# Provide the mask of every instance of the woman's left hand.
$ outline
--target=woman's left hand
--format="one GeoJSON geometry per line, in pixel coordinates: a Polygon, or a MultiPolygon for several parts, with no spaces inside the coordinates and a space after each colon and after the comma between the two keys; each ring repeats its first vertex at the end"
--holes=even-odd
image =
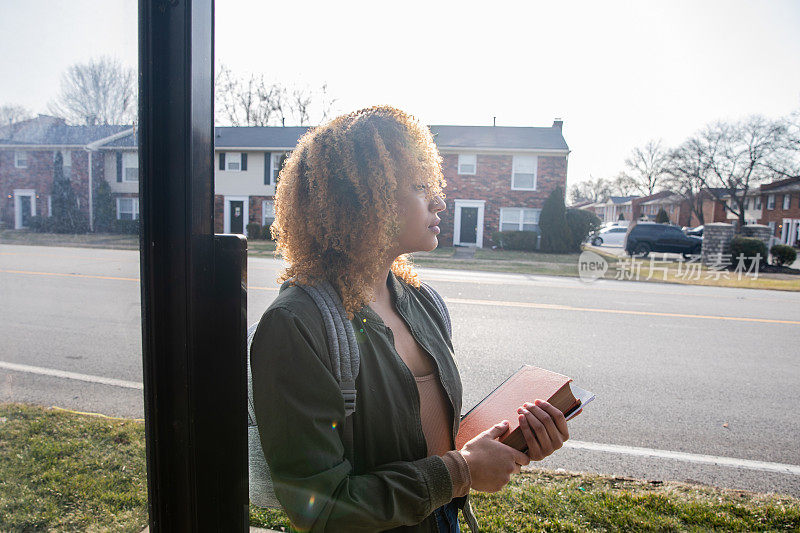
{"type": "Polygon", "coordinates": [[[526,403],[518,409],[519,417],[519,424],[528,446],[527,454],[532,460],[539,461],[550,455],[556,450],[562,447],[564,441],[568,440],[569,434],[565,418],[562,412],[557,408],[545,401],[537,399],[534,403],[526,403]]]}

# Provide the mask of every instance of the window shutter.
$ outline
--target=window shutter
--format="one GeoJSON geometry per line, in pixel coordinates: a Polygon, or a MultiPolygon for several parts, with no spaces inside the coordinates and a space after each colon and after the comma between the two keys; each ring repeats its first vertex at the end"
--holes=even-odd
{"type": "Polygon", "coordinates": [[[122,182],[122,158],[123,160],[122,152],[116,152],[116,181],[118,182],[122,182]]]}
{"type": "Polygon", "coordinates": [[[264,185],[271,185],[271,166],[272,154],[269,152],[265,152],[264,159],[264,185]]]}
{"type": "Polygon", "coordinates": [[[247,153],[241,153],[241,170],[246,172],[247,168],[247,153]]]}
{"type": "Polygon", "coordinates": [[[225,170],[225,153],[220,151],[219,156],[219,170],[225,170]]]}

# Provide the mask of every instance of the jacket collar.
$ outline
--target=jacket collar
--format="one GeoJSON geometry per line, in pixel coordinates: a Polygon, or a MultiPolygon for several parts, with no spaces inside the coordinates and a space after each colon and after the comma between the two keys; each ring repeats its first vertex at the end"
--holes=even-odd
{"type": "MultiPolygon", "coordinates": [[[[390,296],[395,307],[405,310],[408,298],[407,289],[403,281],[399,278],[390,270],[388,275],[386,284],[389,290],[390,296]]],[[[360,310],[361,315],[370,320],[383,324],[383,319],[374,311],[370,308],[368,304],[364,304],[360,310]]]]}

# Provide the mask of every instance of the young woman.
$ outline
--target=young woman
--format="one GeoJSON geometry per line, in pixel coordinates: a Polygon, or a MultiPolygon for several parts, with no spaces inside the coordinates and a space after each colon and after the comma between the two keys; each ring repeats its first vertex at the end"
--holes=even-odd
{"type": "Polygon", "coordinates": [[[433,302],[423,293],[408,253],[436,249],[441,211],[445,209],[440,156],[428,129],[400,110],[380,105],[342,116],[305,134],[281,171],[276,193],[276,219],[271,228],[280,254],[290,265],[280,274],[281,292],[261,317],[251,348],[254,408],[276,495],[296,528],[314,531],[459,531],[457,510],[461,508],[470,527],[477,528],[467,497],[470,489],[489,492],[499,491],[522,466],[551,454],[569,437],[562,412],[546,402],[521,406],[518,416],[529,447],[529,456],[498,441],[508,423],[491,427],[456,451],[453,442],[460,422],[462,387],[445,321],[433,302]],[[321,314],[309,295],[293,283],[310,284],[326,278],[340,297],[356,331],[360,356],[351,450],[342,432],[345,413],[343,396],[330,368],[326,331],[321,314]]]}

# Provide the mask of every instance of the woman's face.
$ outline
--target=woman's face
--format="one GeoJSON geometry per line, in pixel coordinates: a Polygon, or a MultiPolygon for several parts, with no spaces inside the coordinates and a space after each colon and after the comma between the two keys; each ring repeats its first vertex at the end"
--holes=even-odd
{"type": "Polygon", "coordinates": [[[426,198],[426,191],[422,186],[409,184],[400,194],[398,200],[398,215],[400,222],[400,233],[398,239],[399,255],[419,251],[433,251],[438,244],[439,225],[440,219],[436,214],[446,208],[444,200],[438,195],[430,200],[426,198]]]}

